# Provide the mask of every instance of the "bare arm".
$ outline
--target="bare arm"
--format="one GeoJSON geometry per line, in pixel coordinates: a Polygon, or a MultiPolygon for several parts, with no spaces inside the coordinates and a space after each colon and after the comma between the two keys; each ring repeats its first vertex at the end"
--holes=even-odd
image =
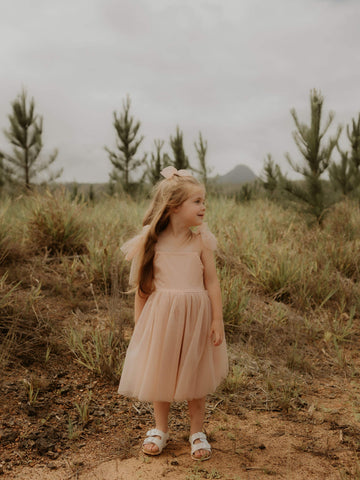
{"type": "Polygon", "coordinates": [[[141,313],[148,298],[148,296],[142,295],[139,294],[137,290],[135,294],[134,309],[134,320],[135,324],[136,324],[141,313]]]}
{"type": "Polygon", "coordinates": [[[208,249],[204,249],[201,255],[201,257],[204,267],[204,283],[211,302],[212,312],[212,320],[210,332],[210,337],[214,345],[217,346],[223,342],[224,338],[224,328],[222,310],[222,299],[219,281],[217,276],[215,260],[213,252],[208,249]]]}

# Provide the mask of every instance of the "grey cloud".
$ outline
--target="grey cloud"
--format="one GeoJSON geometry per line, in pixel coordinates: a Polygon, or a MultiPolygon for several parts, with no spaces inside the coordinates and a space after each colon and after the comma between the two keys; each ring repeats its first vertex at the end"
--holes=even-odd
{"type": "Polygon", "coordinates": [[[260,1],[180,0],[121,0],[78,0],[74,2],[48,2],[44,0],[3,0],[0,18],[0,41],[7,47],[0,50],[0,60],[4,74],[0,80],[0,128],[6,127],[10,103],[24,84],[35,98],[39,113],[43,114],[48,148],[59,147],[59,160],[65,168],[64,178],[92,181],[107,180],[110,166],[102,147],[113,143],[112,111],[121,109],[122,100],[128,92],[132,98],[134,115],[142,121],[142,132],[145,136],[144,149],[151,149],[154,138],[168,139],[178,124],[184,131],[187,147],[194,158],[193,142],[201,129],[209,144],[209,163],[215,167],[215,172],[224,173],[238,163],[249,163],[258,173],[267,152],[272,152],[284,167],[283,152],[294,149],[291,133],[293,126],[289,111],[294,106],[303,119],[307,120],[309,90],[314,87],[320,88],[325,96],[325,110],[335,109],[337,122],[347,123],[356,115],[360,69],[358,46],[360,39],[358,24],[360,5],[356,1],[306,0],[300,2],[285,0],[260,1]]]}

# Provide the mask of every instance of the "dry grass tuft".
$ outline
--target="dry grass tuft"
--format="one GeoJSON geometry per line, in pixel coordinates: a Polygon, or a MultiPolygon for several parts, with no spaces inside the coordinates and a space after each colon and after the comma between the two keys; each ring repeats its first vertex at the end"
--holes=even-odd
{"type": "Polygon", "coordinates": [[[31,200],[31,214],[28,223],[28,242],[36,252],[46,252],[52,255],[83,254],[86,250],[86,241],[88,226],[81,215],[85,205],[71,200],[70,195],[63,190],[58,190],[53,194],[47,191],[45,195],[35,195],[31,200]]]}
{"type": "Polygon", "coordinates": [[[7,282],[7,273],[0,278],[0,330],[1,334],[0,339],[0,369],[4,369],[10,363],[19,361],[25,365],[29,365],[34,361],[39,359],[40,352],[45,353],[50,341],[52,328],[48,319],[43,317],[37,309],[37,304],[41,297],[41,285],[32,288],[26,293],[20,289],[19,284],[12,284],[7,282]]]}

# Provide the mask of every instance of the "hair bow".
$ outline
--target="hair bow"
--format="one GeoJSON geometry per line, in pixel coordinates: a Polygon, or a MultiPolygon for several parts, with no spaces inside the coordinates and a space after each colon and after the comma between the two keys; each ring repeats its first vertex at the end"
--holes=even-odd
{"type": "Polygon", "coordinates": [[[184,169],[177,170],[176,168],[172,166],[169,166],[165,168],[160,172],[162,176],[169,180],[171,178],[175,175],[179,176],[190,177],[192,176],[190,172],[184,169]]]}

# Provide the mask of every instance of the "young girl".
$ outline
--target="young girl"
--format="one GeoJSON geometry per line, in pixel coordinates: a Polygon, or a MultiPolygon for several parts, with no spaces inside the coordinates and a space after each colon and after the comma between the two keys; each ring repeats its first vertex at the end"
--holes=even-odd
{"type": "Polygon", "coordinates": [[[142,233],[125,243],[122,248],[127,260],[132,260],[130,272],[130,283],[136,287],[135,302],[135,328],[127,351],[118,393],[153,403],[156,428],[148,431],[142,447],[144,454],[159,455],[168,442],[168,415],[171,401],[187,400],[191,424],[190,431],[191,457],[196,460],[205,460],[211,457],[211,447],[202,431],[205,414],[205,395],[214,391],[222,379],[227,375],[228,367],[222,312],[221,292],[217,277],[213,251],[216,247],[216,239],[203,223],[205,211],[205,192],[203,187],[189,172],[169,166],[160,173],[165,177],[157,186],[154,197],[144,219],[142,233]],[[200,227],[195,232],[191,227],[200,227]]]}

